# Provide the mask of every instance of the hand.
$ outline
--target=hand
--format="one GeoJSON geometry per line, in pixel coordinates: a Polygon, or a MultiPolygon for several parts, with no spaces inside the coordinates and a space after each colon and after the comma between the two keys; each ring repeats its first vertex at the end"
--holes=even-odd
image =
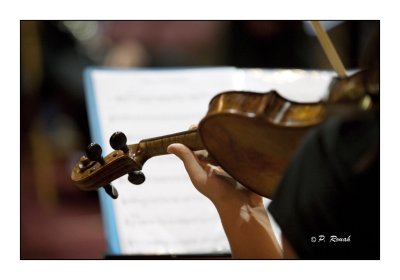
{"type": "Polygon", "coordinates": [[[168,152],[176,155],[183,161],[185,168],[193,184],[197,189],[201,193],[210,199],[217,207],[225,205],[227,203],[240,203],[241,205],[246,204],[253,207],[262,205],[262,197],[245,188],[219,167],[211,164],[204,153],[193,152],[182,144],[171,144],[167,149],[168,152]]]}
{"type": "Polygon", "coordinates": [[[186,170],[193,184],[197,189],[201,193],[210,199],[216,207],[231,248],[233,258],[272,258],[274,259],[282,257],[282,253],[278,243],[275,238],[272,229],[266,210],[263,204],[262,197],[252,192],[241,185],[218,166],[212,165],[203,153],[193,152],[185,146],[181,144],[171,144],[167,149],[168,152],[177,155],[183,162],[186,170]]]}

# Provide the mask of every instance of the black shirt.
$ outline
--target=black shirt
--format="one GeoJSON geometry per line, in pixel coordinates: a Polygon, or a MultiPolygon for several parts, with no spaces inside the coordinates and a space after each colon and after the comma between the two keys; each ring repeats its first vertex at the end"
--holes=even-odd
{"type": "Polygon", "coordinates": [[[380,241],[380,231],[379,220],[380,208],[379,117],[379,111],[371,111],[348,118],[331,118],[312,131],[307,137],[290,164],[278,188],[270,205],[269,210],[281,228],[282,232],[300,258],[315,259],[379,259],[380,241]]]}

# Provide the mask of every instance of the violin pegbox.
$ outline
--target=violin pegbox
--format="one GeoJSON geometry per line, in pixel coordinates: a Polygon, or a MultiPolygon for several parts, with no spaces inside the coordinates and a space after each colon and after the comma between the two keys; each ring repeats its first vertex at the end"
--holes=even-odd
{"type": "Polygon", "coordinates": [[[124,175],[128,174],[128,181],[136,185],[143,183],[145,180],[145,175],[141,172],[142,164],[136,160],[136,154],[138,151],[138,144],[127,145],[127,139],[124,133],[120,132],[114,132],[110,138],[110,145],[115,150],[103,158],[102,153],[102,149],[100,145],[96,143],[90,143],[86,149],[86,155],[82,156],[73,169],[71,176],[73,183],[81,189],[86,191],[93,190],[103,187],[107,194],[114,199],[118,198],[118,193],[115,187],[111,185],[112,181],[124,175]]]}
{"type": "MultiPolygon", "coordinates": [[[[127,138],[125,134],[121,132],[114,132],[110,138],[110,143],[111,147],[115,150],[120,150],[124,152],[125,153],[129,153],[129,148],[126,143],[127,143],[127,138]]],[[[128,173],[128,181],[133,184],[137,185],[142,184],[145,180],[145,176],[142,171],[138,170],[128,173]]],[[[138,149],[134,149],[136,150],[135,153],[138,149]]]]}
{"type": "MultiPolygon", "coordinates": [[[[96,171],[96,164],[101,166],[100,167],[100,168],[105,165],[105,161],[102,155],[102,149],[100,145],[96,143],[90,143],[86,149],[86,156],[81,157],[78,165],[81,172],[85,172],[86,170],[90,170],[87,172],[92,173],[96,171]]],[[[107,194],[115,200],[118,196],[118,192],[114,186],[109,183],[102,186],[107,194]]]]}

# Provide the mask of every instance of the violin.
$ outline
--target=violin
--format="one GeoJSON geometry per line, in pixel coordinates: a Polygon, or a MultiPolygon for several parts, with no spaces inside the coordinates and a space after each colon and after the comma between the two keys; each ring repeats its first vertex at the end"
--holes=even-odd
{"type": "Polygon", "coordinates": [[[298,103],[287,100],[275,91],[260,93],[237,91],[231,91],[218,94],[210,101],[208,113],[200,122],[197,129],[143,140],[136,144],[128,145],[126,137],[122,132],[116,132],[110,138],[110,145],[115,151],[103,158],[101,154],[101,147],[96,144],[90,144],[87,149],[86,156],[82,156],[78,164],[74,168],[71,176],[73,183],[83,190],[94,190],[103,185],[112,198],[116,196],[116,190],[109,186],[110,182],[128,173],[128,180],[134,184],[141,184],[146,179],[141,171],[145,162],[152,157],[167,154],[167,147],[173,143],[182,143],[193,151],[206,149],[214,160],[229,174],[243,185],[264,196],[271,197],[274,187],[279,179],[297,145],[309,128],[321,122],[324,117],[324,107],[322,103],[298,103]]]}
{"type": "Polygon", "coordinates": [[[208,112],[200,122],[197,129],[142,140],[136,144],[127,144],[127,139],[123,132],[115,132],[110,138],[110,145],[115,150],[103,158],[101,146],[92,142],[86,149],[86,153],[73,168],[71,178],[74,184],[79,188],[86,191],[93,190],[103,187],[112,198],[118,198],[118,191],[109,183],[122,176],[128,174],[128,180],[134,184],[141,184],[146,180],[142,170],[146,161],[153,157],[167,154],[167,147],[173,143],[181,143],[194,151],[206,149],[211,157],[231,176],[240,183],[251,190],[267,198],[271,198],[291,157],[308,130],[324,121],[327,117],[330,108],[355,106],[363,110],[372,108],[373,101],[379,98],[379,80],[373,71],[361,71],[349,77],[332,79],[328,102],[300,103],[291,101],[283,97],[277,92],[273,90],[266,93],[259,93],[244,91],[231,91],[221,93],[213,97],[209,104],[208,112]]]}

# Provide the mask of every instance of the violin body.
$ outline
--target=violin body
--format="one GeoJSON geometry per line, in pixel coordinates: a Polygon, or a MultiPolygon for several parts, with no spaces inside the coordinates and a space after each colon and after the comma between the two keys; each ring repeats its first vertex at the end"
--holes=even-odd
{"type": "Polygon", "coordinates": [[[142,183],[144,178],[137,180],[137,172],[142,170],[144,163],[152,157],[167,154],[166,148],[173,143],[181,143],[187,145],[192,151],[206,149],[209,153],[227,173],[246,187],[263,196],[271,198],[277,184],[291,157],[309,128],[323,121],[325,114],[323,103],[298,103],[287,100],[274,91],[266,93],[260,93],[236,91],[231,91],[216,95],[210,102],[208,112],[199,124],[198,129],[143,140],[136,144],[126,145],[126,138],[123,144],[115,144],[112,136],[110,140],[111,147],[117,146],[116,150],[105,157],[96,159],[83,156],[73,169],[71,179],[81,190],[94,190],[106,185],[109,193],[115,193],[109,184],[114,180],[128,173],[128,179],[133,183],[142,183]]]}
{"type": "Polygon", "coordinates": [[[289,161],[302,139],[309,129],[323,121],[325,117],[325,109],[323,103],[298,103],[287,100],[274,91],[263,94],[251,92],[233,92],[220,93],[211,100],[208,113],[201,121],[198,128],[204,146],[214,159],[221,165],[224,170],[243,185],[264,197],[271,198],[274,191],[289,161]]]}

